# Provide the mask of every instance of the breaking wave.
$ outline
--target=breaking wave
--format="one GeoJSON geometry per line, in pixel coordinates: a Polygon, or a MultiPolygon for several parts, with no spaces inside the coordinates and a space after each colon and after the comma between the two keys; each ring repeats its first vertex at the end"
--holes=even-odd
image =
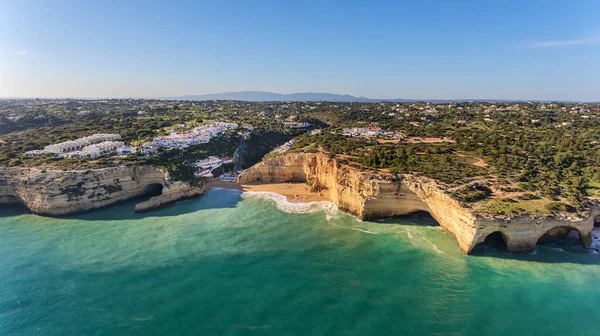
{"type": "Polygon", "coordinates": [[[305,213],[313,213],[321,211],[324,211],[331,214],[335,214],[338,210],[334,203],[326,201],[300,203],[296,203],[288,201],[287,197],[283,195],[271,192],[264,192],[248,191],[242,193],[242,196],[256,198],[273,201],[279,210],[288,213],[298,214],[305,213]]]}

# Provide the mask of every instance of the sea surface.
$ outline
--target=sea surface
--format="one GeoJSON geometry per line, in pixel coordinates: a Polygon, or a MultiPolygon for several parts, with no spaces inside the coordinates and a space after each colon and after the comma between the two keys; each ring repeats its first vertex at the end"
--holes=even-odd
{"type": "Polygon", "coordinates": [[[493,246],[482,246],[473,257],[461,254],[453,237],[426,219],[413,217],[376,222],[362,222],[321,203],[297,209],[276,197],[243,196],[237,191],[211,189],[204,197],[185,201],[145,214],[133,214],[133,202],[62,219],[31,215],[21,209],[4,206],[0,209],[0,335],[421,335],[600,335],[600,256],[569,241],[541,246],[532,254],[515,256],[493,246]]]}

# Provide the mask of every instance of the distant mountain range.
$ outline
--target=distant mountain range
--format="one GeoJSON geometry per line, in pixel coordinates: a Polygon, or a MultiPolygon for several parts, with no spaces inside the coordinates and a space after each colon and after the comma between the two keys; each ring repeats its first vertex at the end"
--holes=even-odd
{"type": "Polygon", "coordinates": [[[247,101],[253,102],[264,101],[283,102],[290,101],[315,101],[338,102],[410,102],[423,101],[443,103],[452,102],[474,101],[479,102],[512,102],[541,101],[539,100],[513,100],[491,99],[405,99],[401,98],[387,99],[376,99],[365,97],[358,97],[346,94],[316,93],[310,92],[285,94],[260,91],[240,91],[238,92],[230,92],[196,95],[189,95],[174,97],[164,97],[159,99],[172,100],[193,100],[197,101],[216,100],[224,100],[247,101]]]}
{"type": "MultiPolygon", "coordinates": [[[[539,102],[553,102],[580,103],[580,101],[548,100],[538,100],[534,99],[530,100],[492,99],[406,99],[402,98],[386,99],[377,99],[360,96],[360,97],[344,94],[322,93],[317,93],[309,92],[285,94],[261,91],[240,91],[238,92],[228,92],[198,95],[189,95],[170,97],[81,97],[60,98],[58,97],[52,98],[48,97],[38,98],[0,97],[0,100],[9,99],[115,99],[151,99],[174,100],[204,101],[213,100],[227,100],[257,102],[293,102],[310,101],[339,102],[363,102],[367,103],[374,102],[432,102],[437,103],[468,102],[530,102],[534,101],[539,102]]],[[[590,103],[599,103],[597,102],[587,102],[590,103]]]]}
{"type": "Polygon", "coordinates": [[[209,94],[199,95],[190,95],[166,98],[164,99],[189,100],[195,100],[199,101],[206,100],[225,100],[248,101],[275,101],[279,102],[286,101],[317,101],[340,102],[371,102],[382,101],[377,99],[372,99],[364,97],[356,97],[351,95],[347,95],[327,93],[314,93],[310,92],[302,93],[283,94],[270,92],[256,91],[241,91],[239,92],[229,92],[209,94]]]}

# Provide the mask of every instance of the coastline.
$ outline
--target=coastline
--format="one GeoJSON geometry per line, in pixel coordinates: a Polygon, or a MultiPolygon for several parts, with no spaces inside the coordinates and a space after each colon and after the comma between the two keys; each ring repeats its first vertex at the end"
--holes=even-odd
{"type": "Polygon", "coordinates": [[[305,183],[279,183],[255,182],[244,184],[240,184],[235,182],[215,181],[210,185],[213,187],[239,190],[243,192],[255,192],[274,193],[287,197],[288,202],[295,203],[326,202],[332,202],[328,190],[320,193],[311,192],[305,183]]]}

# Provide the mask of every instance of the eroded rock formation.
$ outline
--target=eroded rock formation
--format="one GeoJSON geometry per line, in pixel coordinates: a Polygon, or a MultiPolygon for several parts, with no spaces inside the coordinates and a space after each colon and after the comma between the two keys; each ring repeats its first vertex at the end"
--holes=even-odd
{"type": "MultiPolygon", "coordinates": [[[[185,183],[168,181],[164,172],[156,168],[148,166],[121,166],[94,170],[80,171],[43,170],[35,168],[29,169],[25,168],[5,169],[0,172],[0,203],[21,203],[35,214],[56,216],[82,212],[123,201],[146,194],[152,187],[161,186],[165,195],[154,207],[194,195],[201,194],[199,188],[191,187],[185,183]]],[[[152,203],[146,203],[144,211],[152,208],[152,203]]]]}
{"type": "Polygon", "coordinates": [[[161,194],[153,197],[146,201],[136,204],[135,208],[135,212],[146,212],[180,200],[194,197],[202,195],[207,190],[211,187],[211,183],[205,183],[204,185],[197,187],[191,187],[186,183],[177,181],[170,184],[162,190],[161,194]]]}
{"type": "Polygon", "coordinates": [[[247,183],[254,181],[275,182],[307,182],[314,190],[328,189],[332,200],[339,209],[366,220],[407,214],[419,211],[428,211],[443,228],[455,236],[461,250],[467,254],[491,233],[500,232],[505,240],[510,252],[532,252],[539,238],[549,239],[556,238],[573,228],[579,232],[582,245],[589,248],[594,221],[594,217],[600,213],[595,209],[584,219],[579,221],[557,218],[536,218],[525,216],[514,218],[488,218],[478,215],[445,192],[446,187],[429,178],[407,175],[393,177],[369,171],[360,171],[339,164],[337,160],[318,153],[290,153],[266,160],[243,172],[239,177],[238,182],[247,183]]]}

